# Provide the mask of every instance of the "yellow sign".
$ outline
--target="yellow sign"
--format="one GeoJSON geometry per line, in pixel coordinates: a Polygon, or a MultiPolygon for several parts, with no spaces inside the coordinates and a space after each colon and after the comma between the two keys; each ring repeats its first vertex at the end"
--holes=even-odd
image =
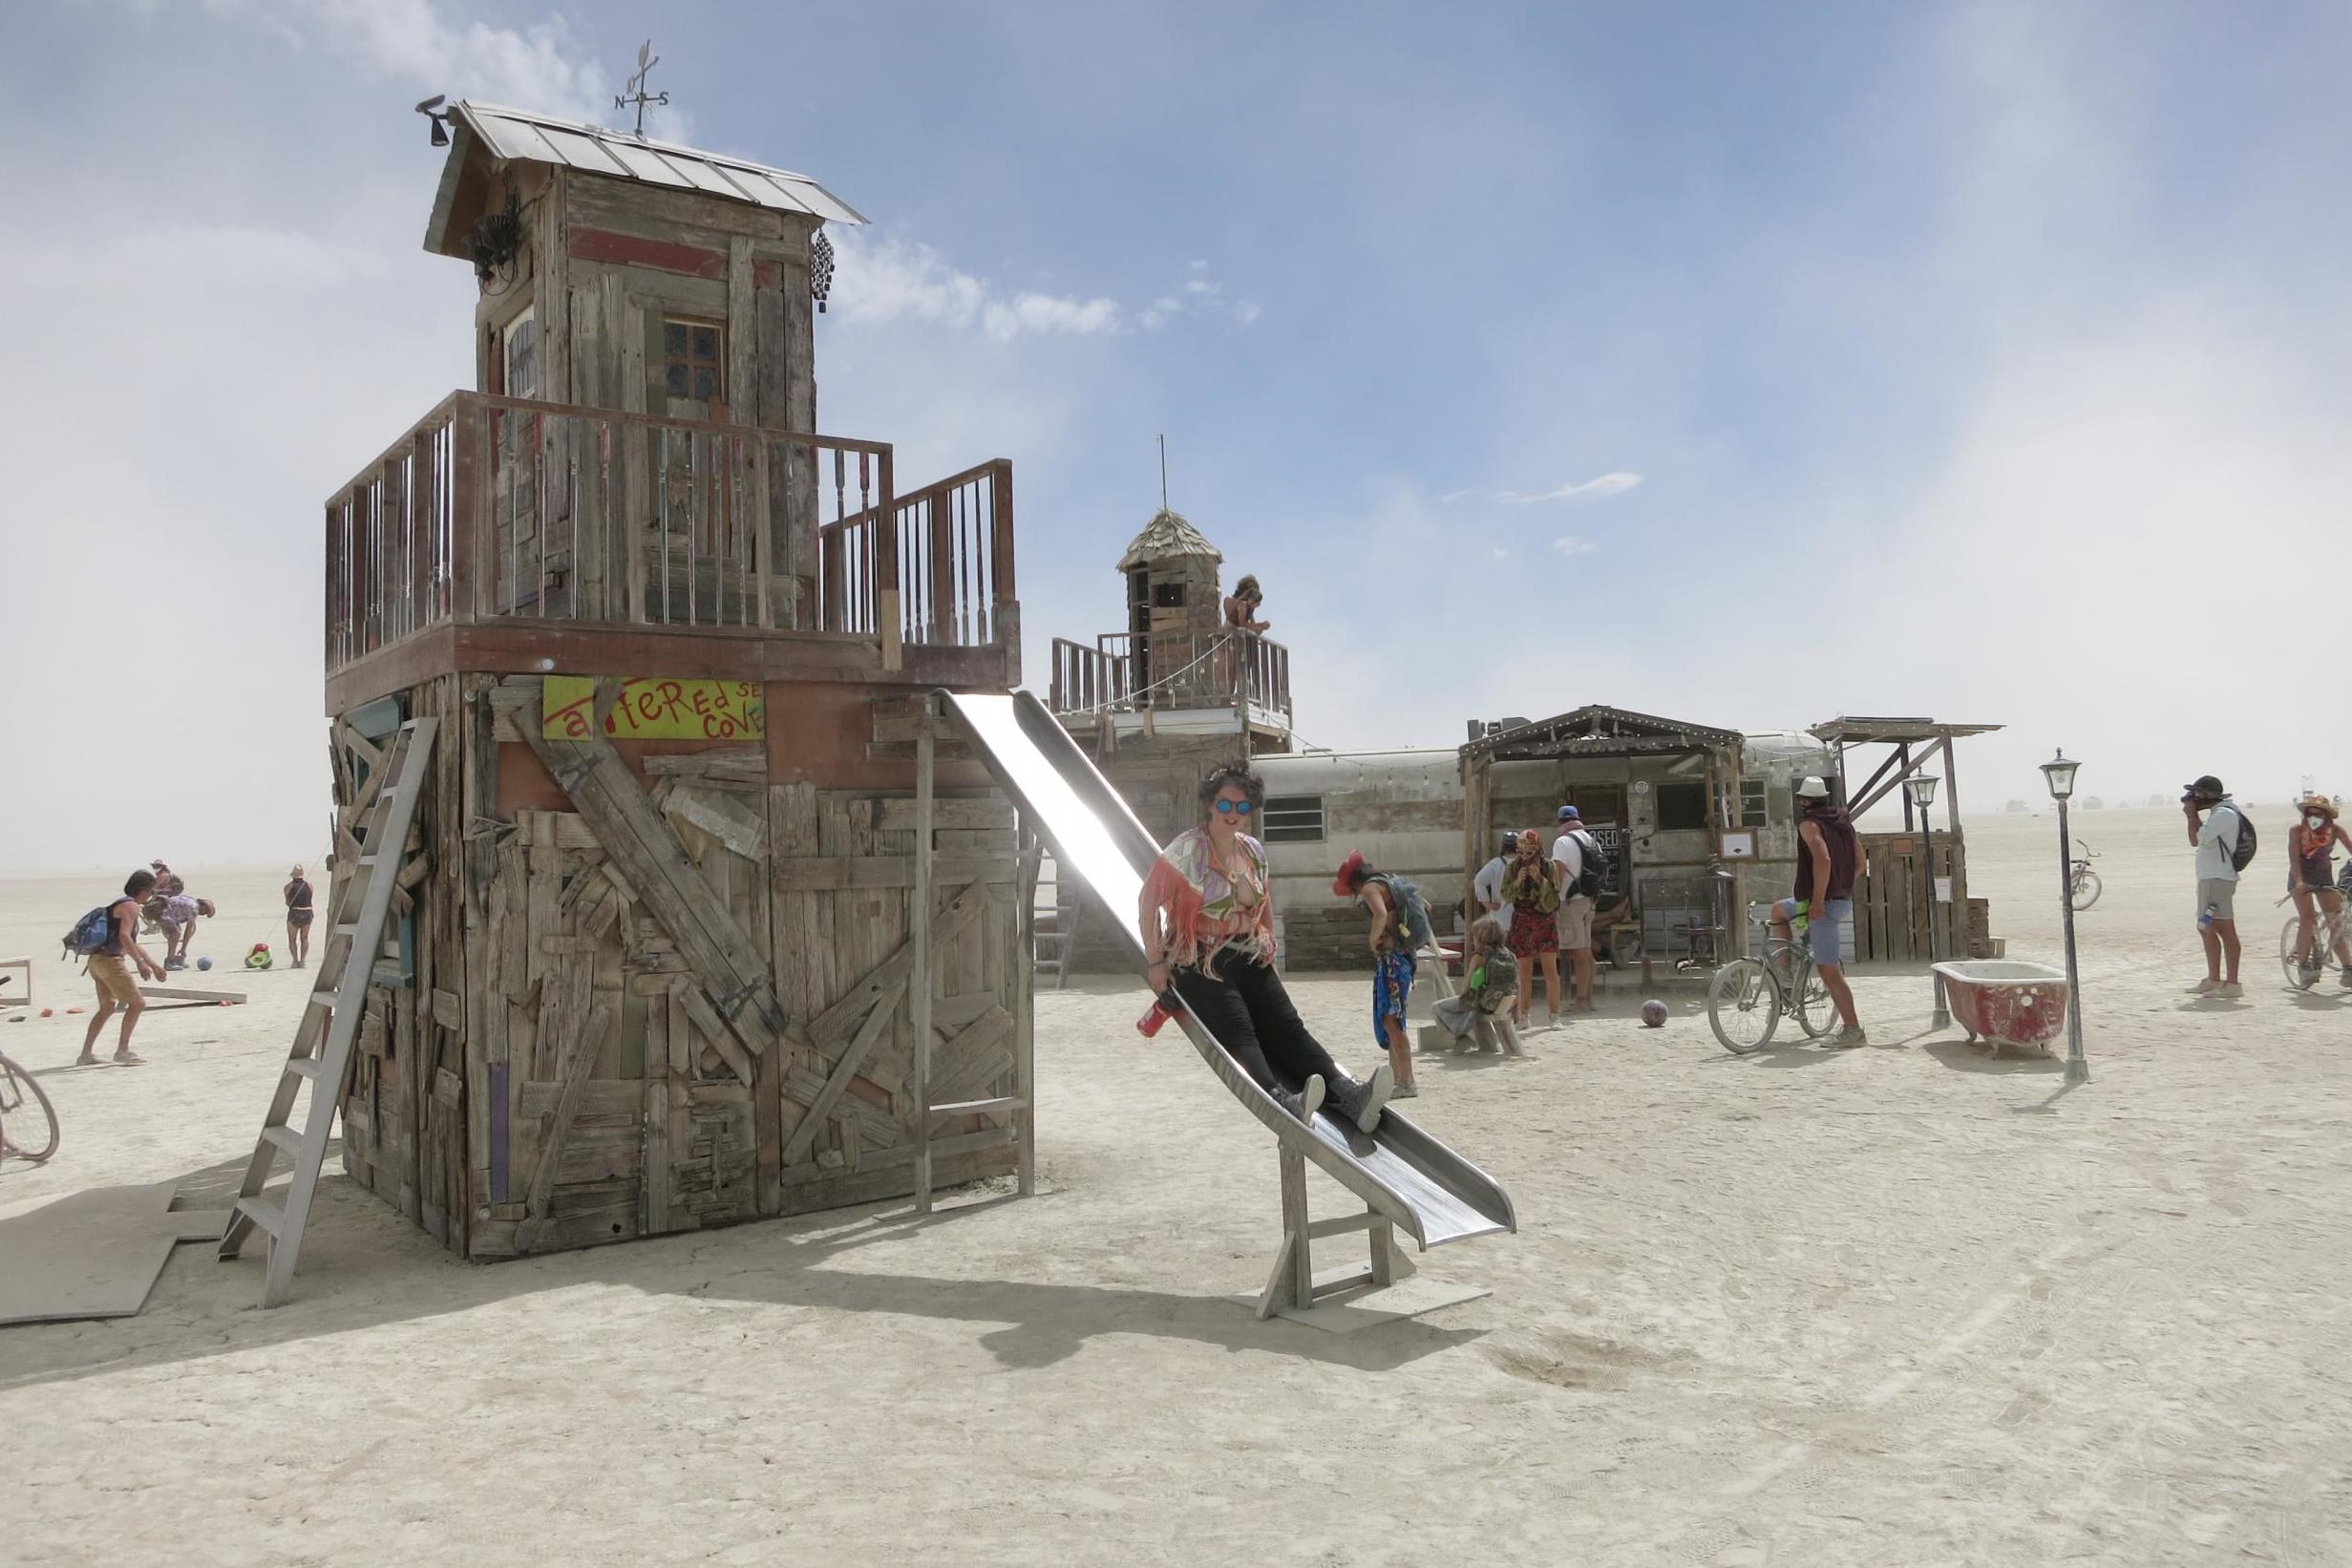
{"type": "MultiPolygon", "coordinates": [[[[604,725],[604,734],[615,739],[677,739],[756,740],[764,738],[764,707],[760,686],[753,682],[633,678],[621,682],[618,699],[604,725]]],[[[597,681],[590,677],[550,675],[543,679],[544,737],[553,740],[581,740],[588,736],[593,719],[597,681]]]]}

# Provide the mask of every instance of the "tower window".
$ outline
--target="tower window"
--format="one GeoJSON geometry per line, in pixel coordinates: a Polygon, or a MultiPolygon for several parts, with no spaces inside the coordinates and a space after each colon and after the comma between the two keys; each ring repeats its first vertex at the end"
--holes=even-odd
{"type": "Polygon", "coordinates": [[[719,324],[689,318],[666,318],[663,327],[664,375],[667,393],[672,397],[708,401],[721,397],[724,329],[719,324]]]}

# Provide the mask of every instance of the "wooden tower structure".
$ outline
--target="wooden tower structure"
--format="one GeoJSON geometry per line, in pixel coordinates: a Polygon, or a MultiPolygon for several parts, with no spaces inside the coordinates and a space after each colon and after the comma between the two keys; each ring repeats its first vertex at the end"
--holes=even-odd
{"type": "MultiPolygon", "coordinates": [[[[1093,752],[1098,766],[1146,826],[1163,840],[1194,820],[1196,783],[1218,761],[1292,750],[1289,649],[1269,637],[1224,628],[1221,553],[1189,519],[1163,505],[1129,544],[1117,562],[1126,605],[1125,629],[1098,635],[1091,645],[1055,637],[1049,707],[1068,733],[1093,752]]],[[[1075,888],[1057,882],[1058,901],[1038,959],[1058,984],[1070,972],[1121,963],[1117,938],[1087,912],[1075,888]]]]}
{"type": "Polygon", "coordinates": [[[438,725],[341,1103],[347,1171],[462,1256],[503,1257],[881,1198],[1028,1167],[1028,1066],[1029,977],[1013,816],[975,765],[937,747],[936,795],[916,801],[917,757],[932,760],[928,690],[1006,691],[1020,679],[1010,465],[998,459],[916,489],[900,486],[887,441],[817,434],[814,321],[832,263],[823,228],[863,220],[808,177],[514,109],[458,103],[425,247],[475,267],[476,390],[453,392],[326,506],[326,681],[343,865],[354,863],[388,738],[413,718],[438,725]],[[933,1117],[928,1106],[987,1103],[993,1111],[933,1117]]]}

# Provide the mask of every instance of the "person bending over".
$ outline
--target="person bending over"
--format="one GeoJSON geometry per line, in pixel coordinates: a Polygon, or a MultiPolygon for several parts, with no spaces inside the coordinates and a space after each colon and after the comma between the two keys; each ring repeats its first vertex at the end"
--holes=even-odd
{"type": "Polygon", "coordinates": [[[1376,1044],[1387,1052],[1394,1080],[1394,1098],[1417,1097],[1407,1028],[1407,1009],[1416,974],[1418,943],[1405,911],[1405,901],[1418,892],[1368,865],[1360,850],[1349,854],[1331,886],[1335,896],[1356,899],[1370,915],[1368,943],[1374,965],[1372,981],[1372,1026],[1376,1044]]]}
{"type": "Polygon", "coordinates": [[[1244,765],[1230,762],[1210,771],[1201,780],[1197,797],[1204,820],[1170,840],[1143,882],[1137,922],[1153,993],[1173,993],[1200,1020],[1241,1069],[1290,1113],[1309,1123],[1326,1097],[1338,1113],[1367,1134],[1374,1129],[1392,1089],[1392,1070],[1384,1062],[1364,1084],[1342,1072],[1301,1021],[1275,968],[1271,884],[1265,846],[1245,831],[1263,800],[1263,781],[1244,765]]]}

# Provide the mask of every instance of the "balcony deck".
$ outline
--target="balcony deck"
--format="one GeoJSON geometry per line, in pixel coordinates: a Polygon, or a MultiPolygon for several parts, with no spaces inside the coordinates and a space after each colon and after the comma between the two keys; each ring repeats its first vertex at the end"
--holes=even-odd
{"type": "Polygon", "coordinates": [[[1288,736],[1292,716],[1289,654],[1283,644],[1237,630],[1215,635],[1138,638],[1127,633],[1102,634],[1091,646],[1067,639],[1053,639],[1049,708],[1072,732],[1109,726],[1122,734],[1151,726],[1170,730],[1246,727],[1269,735],[1288,736]]]}
{"type": "Polygon", "coordinates": [[[1000,458],[901,495],[887,443],[456,392],[327,503],[325,645],[328,714],[453,670],[838,681],[1009,689],[1021,677],[1010,464],[1000,458]]]}

